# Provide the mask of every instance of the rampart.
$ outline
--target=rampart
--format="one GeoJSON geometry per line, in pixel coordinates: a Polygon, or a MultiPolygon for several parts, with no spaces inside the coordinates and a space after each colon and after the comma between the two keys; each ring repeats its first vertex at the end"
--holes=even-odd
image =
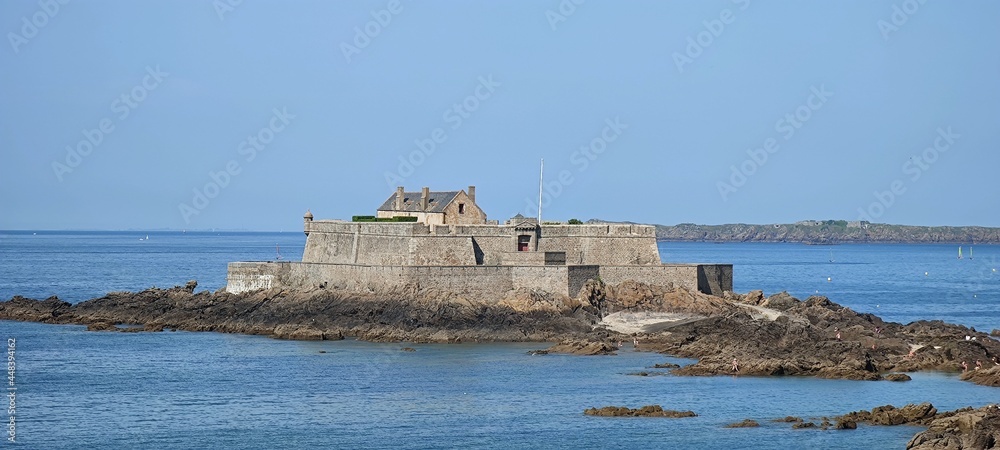
{"type": "Polygon", "coordinates": [[[544,225],[529,231],[514,225],[428,225],[420,223],[386,223],[323,221],[306,222],[307,243],[302,262],[374,265],[517,265],[527,258],[518,248],[519,238],[528,237],[531,243],[530,252],[564,252],[566,264],[585,265],[659,265],[660,261],[655,239],[655,227],[647,225],[624,224],[578,225],[544,225]]]}
{"type": "Polygon", "coordinates": [[[598,279],[610,284],[616,284],[629,280],[664,286],[679,286],[715,295],[732,289],[732,265],[664,265],[643,267],[625,266],[572,265],[526,266],[401,266],[280,262],[235,262],[229,264],[227,290],[236,293],[272,288],[333,288],[351,291],[375,293],[427,288],[440,289],[479,299],[497,301],[508,291],[520,288],[539,289],[572,297],[576,295],[589,279],[598,279]],[[703,273],[722,274],[728,273],[729,279],[714,279],[699,276],[703,273]]]}
{"type": "Polygon", "coordinates": [[[305,222],[307,239],[302,262],[238,262],[229,264],[227,291],[235,293],[271,288],[333,288],[358,292],[385,293],[431,288],[485,300],[500,300],[509,290],[523,288],[538,289],[573,297],[589,279],[599,279],[611,285],[630,280],[664,286],[679,286],[715,295],[732,290],[732,265],[661,264],[653,226],[630,224],[570,225],[541,225],[527,222],[507,224],[441,225],[407,222],[391,223],[369,222],[312,221],[310,216],[305,222]]]}

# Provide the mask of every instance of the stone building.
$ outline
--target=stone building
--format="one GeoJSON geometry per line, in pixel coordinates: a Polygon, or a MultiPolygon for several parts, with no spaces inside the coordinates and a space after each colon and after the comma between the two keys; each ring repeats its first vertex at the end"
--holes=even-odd
{"type": "Polygon", "coordinates": [[[486,215],[480,207],[475,203],[475,186],[469,186],[467,191],[430,191],[428,187],[423,187],[421,192],[405,192],[401,185],[377,210],[377,218],[389,218],[398,216],[417,217],[417,222],[432,225],[469,224],[486,224],[486,215]]]}
{"type": "Polygon", "coordinates": [[[286,287],[307,289],[328,287],[363,292],[390,292],[405,289],[437,288],[482,299],[500,300],[510,289],[537,289],[574,297],[589,279],[599,279],[608,284],[617,284],[630,279],[654,285],[673,285],[716,295],[732,290],[732,264],[662,264],[653,226],[633,224],[539,224],[537,220],[519,215],[504,223],[486,223],[486,216],[475,202],[475,189],[470,187],[471,196],[462,191],[433,193],[426,189],[418,195],[400,189],[379,208],[379,217],[392,217],[409,213],[418,217],[418,222],[349,222],[337,220],[315,220],[310,212],[304,216],[304,229],[307,239],[301,262],[236,262],[229,265],[227,290],[236,293],[265,288],[286,287]]]}

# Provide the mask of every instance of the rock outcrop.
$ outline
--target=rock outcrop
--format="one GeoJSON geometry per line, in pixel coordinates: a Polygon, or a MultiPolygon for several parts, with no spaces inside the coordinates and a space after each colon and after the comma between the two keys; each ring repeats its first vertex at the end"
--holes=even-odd
{"type": "Polygon", "coordinates": [[[750,428],[759,427],[760,425],[758,422],[751,419],[744,419],[743,421],[730,424],[726,425],[725,428],[750,428]]]}
{"type": "MultiPolygon", "coordinates": [[[[788,375],[860,380],[881,380],[886,373],[926,370],[960,371],[965,360],[970,372],[975,361],[988,362],[1000,354],[1000,342],[967,327],[936,321],[919,321],[907,325],[885,322],[875,315],[858,313],[820,296],[814,296],[802,301],[783,293],[766,297],[758,290],[745,295],[729,294],[730,308],[725,313],[664,328],[662,332],[640,336],[644,347],[675,356],[698,358],[699,362],[672,371],[678,375],[717,375],[722,374],[764,376],[788,375]]],[[[997,379],[990,370],[966,374],[968,381],[993,386],[997,379]]],[[[891,375],[892,380],[904,380],[905,375],[891,375]]]]}
{"type": "Polygon", "coordinates": [[[607,342],[574,340],[569,341],[564,341],[547,349],[547,353],[564,353],[568,354],[589,356],[594,355],[613,355],[618,349],[618,347],[607,342]]]}
{"type": "MultiPolygon", "coordinates": [[[[905,325],[885,322],[875,315],[859,313],[817,295],[801,301],[783,292],[766,297],[761,291],[715,297],[676,287],[651,286],[629,280],[612,286],[591,279],[574,298],[532,290],[512,290],[499,303],[472,299],[438,288],[411,288],[398,292],[357,293],[326,289],[303,291],[273,289],[237,295],[224,292],[194,292],[196,283],[170,289],[151,289],[135,293],[119,292],[73,305],[54,298],[39,301],[16,297],[0,303],[0,319],[87,325],[91,330],[156,331],[167,329],[268,335],[283,339],[328,340],[350,337],[379,342],[456,342],[501,341],[560,342],[546,352],[593,355],[614,353],[624,341],[632,348],[695,359],[699,362],[672,370],[678,375],[811,376],[859,380],[881,380],[887,374],[924,370],[965,371],[964,380],[989,386],[1000,386],[995,362],[1000,356],[1000,342],[970,328],[936,321],[919,321],[905,325]],[[624,331],[626,325],[642,320],[651,321],[624,331]],[[618,323],[605,319],[630,315],[618,323]]],[[[891,380],[906,379],[904,374],[892,374],[891,380]]]]}
{"type": "Polygon", "coordinates": [[[996,405],[988,405],[977,409],[966,408],[940,413],[930,402],[920,404],[909,404],[899,408],[890,405],[880,406],[868,411],[856,411],[836,418],[838,429],[855,429],[858,423],[881,426],[909,425],[927,427],[927,429],[915,435],[909,442],[906,448],[926,450],[935,449],[988,449],[997,448],[1000,443],[1000,408],[996,405]]]}
{"type": "Polygon", "coordinates": [[[984,366],[984,368],[978,369],[970,369],[964,372],[959,378],[966,381],[971,381],[977,384],[995,387],[1000,387],[1000,365],[989,363],[992,366],[984,366]]]}
{"type": "Polygon", "coordinates": [[[907,443],[907,449],[921,450],[940,449],[990,449],[1000,447],[1000,409],[994,404],[977,409],[965,409],[946,414],[940,415],[931,420],[926,431],[917,434],[907,443]]]}
{"type": "Polygon", "coordinates": [[[508,305],[473,302],[458,296],[434,290],[416,292],[372,295],[352,294],[330,290],[297,291],[285,290],[267,290],[238,295],[222,292],[193,292],[193,282],[186,286],[169,289],[151,289],[135,293],[117,292],[73,305],[54,297],[40,301],[16,297],[0,303],[0,319],[60,324],[85,324],[92,330],[111,330],[134,331],[171,329],[266,335],[284,339],[315,340],[342,339],[346,336],[372,341],[452,342],[479,341],[548,341],[576,338],[599,339],[603,334],[593,332],[592,324],[598,319],[584,307],[563,307],[558,312],[546,307],[534,307],[520,312],[508,305]],[[135,325],[125,329],[116,325],[135,325]]]}
{"type": "Polygon", "coordinates": [[[600,408],[590,408],[585,410],[584,414],[593,416],[612,417],[657,417],[676,418],[695,417],[698,415],[692,411],[685,411],[665,410],[659,405],[649,405],[634,409],[623,406],[608,406],[600,408]]]}

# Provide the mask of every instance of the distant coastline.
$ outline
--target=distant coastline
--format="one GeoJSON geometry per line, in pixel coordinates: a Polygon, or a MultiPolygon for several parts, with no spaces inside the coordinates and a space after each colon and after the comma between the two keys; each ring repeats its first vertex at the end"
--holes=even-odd
{"type": "MultiPolygon", "coordinates": [[[[703,225],[690,223],[671,225],[655,224],[657,241],[686,242],[740,242],[799,243],[817,245],[828,245],[858,243],[943,244],[967,245],[990,244],[1000,244],[1000,227],[964,226],[921,226],[886,224],[837,220],[809,220],[788,224],[744,224],[703,225]]],[[[165,228],[153,229],[136,229],[122,230],[0,230],[0,232],[19,233],[126,233],[130,232],[143,233],[157,232],[202,234],[225,233],[298,233],[298,231],[280,230],[216,229],[182,230],[165,228]]],[[[590,219],[584,223],[633,223],[637,222],[590,219]]]]}
{"type": "Polygon", "coordinates": [[[827,220],[823,221],[803,221],[792,224],[746,224],[700,225],[687,223],[670,226],[656,224],[656,238],[661,241],[714,242],[785,242],[823,245],[849,243],[944,243],[960,245],[989,244],[1000,244],[1000,228],[973,226],[916,226],[827,220]]]}

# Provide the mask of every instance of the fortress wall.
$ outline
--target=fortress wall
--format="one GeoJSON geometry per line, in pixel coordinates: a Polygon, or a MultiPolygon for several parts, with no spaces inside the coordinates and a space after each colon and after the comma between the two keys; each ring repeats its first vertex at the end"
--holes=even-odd
{"type": "Polygon", "coordinates": [[[547,225],[542,227],[539,251],[566,251],[568,263],[591,265],[596,264],[623,265],[637,264],[644,265],[660,265],[660,259],[655,240],[655,227],[647,225],[619,224],[610,224],[606,225],[547,225]]]}
{"type": "Polygon", "coordinates": [[[703,264],[697,266],[698,270],[697,274],[699,291],[710,294],[720,296],[726,291],[733,291],[733,265],[729,264],[715,264],[713,265],[703,264]]]}
{"type": "Polygon", "coordinates": [[[630,266],[600,266],[600,278],[607,284],[617,284],[629,279],[644,283],[665,286],[672,283],[676,286],[682,286],[688,289],[712,295],[720,296],[726,291],[732,291],[733,285],[733,266],[728,264],[690,264],[686,265],[630,266]]]}
{"type": "Polygon", "coordinates": [[[646,266],[618,266],[602,265],[599,270],[601,280],[608,284],[618,284],[630,280],[649,284],[666,286],[672,284],[676,286],[682,286],[690,290],[697,290],[698,286],[697,279],[697,265],[668,265],[646,266]]]}
{"type": "Polygon", "coordinates": [[[567,266],[513,266],[511,272],[513,288],[516,289],[520,288],[539,289],[553,293],[568,295],[568,271],[567,266]]]}
{"type": "Polygon", "coordinates": [[[732,290],[732,265],[597,266],[593,265],[546,266],[394,266],[298,263],[294,262],[240,262],[228,264],[227,292],[238,293],[261,289],[288,287],[303,289],[317,288],[324,283],[327,287],[362,292],[385,292],[407,288],[424,288],[439,289],[478,299],[497,301],[509,290],[519,288],[540,289],[574,297],[588,279],[599,279],[609,284],[618,284],[630,279],[649,284],[667,286],[671,284],[713,295],[732,290]]]}
{"type": "Polygon", "coordinates": [[[410,238],[409,255],[409,265],[446,265],[451,266],[476,265],[475,254],[472,243],[472,238],[468,236],[430,236],[419,236],[410,238]]]}
{"type": "Polygon", "coordinates": [[[415,287],[437,289],[455,293],[479,300],[497,301],[508,291],[514,288],[512,281],[512,267],[460,266],[410,266],[404,268],[405,277],[410,285],[415,287]]]}
{"type": "Polygon", "coordinates": [[[599,267],[594,265],[576,265],[574,266],[567,266],[567,273],[568,279],[567,281],[568,287],[567,291],[569,296],[574,297],[578,294],[581,289],[586,282],[591,279],[595,280],[599,279],[599,267]]]}
{"type": "Polygon", "coordinates": [[[349,222],[337,220],[318,220],[305,223],[305,232],[310,234],[315,232],[320,233],[342,233],[353,234],[357,232],[364,234],[371,234],[405,236],[416,234],[427,234],[428,226],[418,223],[407,222],[395,223],[373,222],[349,222]]]}
{"type": "Polygon", "coordinates": [[[317,288],[324,284],[326,287],[361,292],[383,292],[391,288],[400,288],[404,286],[406,278],[402,266],[375,266],[297,263],[292,265],[290,270],[286,276],[281,277],[282,286],[307,289],[317,288]]]}
{"type": "Polygon", "coordinates": [[[539,251],[565,251],[567,255],[567,263],[583,264],[590,265],[596,264],[625,265],[637,264],[644,265],[660,265],[660,259],[655,240],[646,237],[634,236],[616,236],[610,237],[606,235],[593,237],[569,236],[549,236],[544,229],[540,242],[539,251]]]}
{"type": "Polygon", "coordinates": [[[326,287],[360,292],[384,292],[412,288],[423,288],[438,289],[477,299],[498,301],[505,293],[513,288],[511,272],[513,267],[456,266],[382,266],[285,262],[242,262],[228,264],[227,292],[240,293],[261,289],[280,288],[311,289],[318,288],[324,283],[326,287]]]}
{"type": "Polygon", "coordinates": [[[357,248],[357,264],[374,265],[404,265],[410,263],[412,238],[408,236],[386,235],[359,234],[357,248]]]}
{"type": "Polygon", "coordinates": [[[481,236],[477,235],[474,239],[477,244],[483,253],[483,264],[488,265],[498,265],[503,263],[502,253],[516,251],[516,238],[512,236],[481,236]]]}
{"type": "MultiPolygon", "coordinates": [[[[476,253],[469,237],[473,237],[483,255],[482,260],[484,265],[508,264],[501,254],[516,251],[516,237],[518,233],[513,227],[488,225],[438,225],[432,226],[416,223],[381,223],[325,221],[305,222],[309,234],[302,262],[329,263],[351,263],[377,265],[457,265],[476,264],[476,253]]],[[[655,228],[647,225],[615,224],[611,225],[546,225],[542,227],[538,251],[561,251],[567,253],[567,264],[660,265],[660,259],[655,239],[655,228]]]]}
{"type": "Polygon", "coordinates": [[[307,238],[302,260],[310,262],[347,263],[354,263],[353,254],[354,236],[353,232],[347,233],[334,233],[314,232],[309,234],[307,238]]]}
{"type": "Polygon", "coordinates": [[[280,286],[280,279],[278,279],[278,274],[281,264],[287,264],[289,263],[239,262],[228,263],[227,280],[227,285],[226,290],[231,293],[240,293],[262,289],[267,289],[280,286]]]}

